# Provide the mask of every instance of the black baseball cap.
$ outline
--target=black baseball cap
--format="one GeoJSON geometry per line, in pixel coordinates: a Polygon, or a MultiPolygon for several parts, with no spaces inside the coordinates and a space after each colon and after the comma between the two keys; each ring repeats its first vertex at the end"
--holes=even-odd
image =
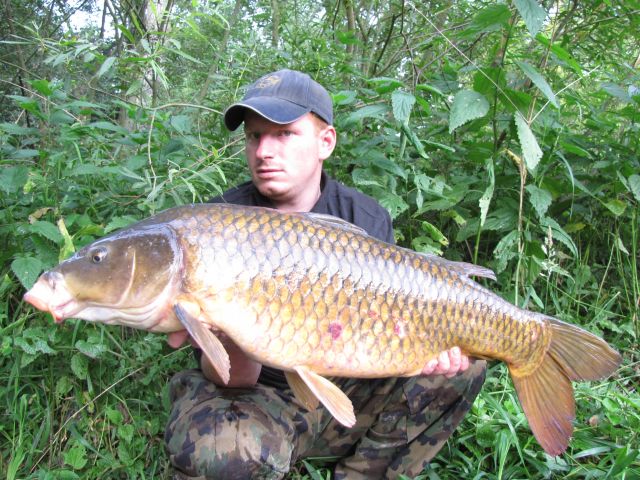
{"type": "Polygon", "coordinates": [[[292,70],[285,69],[263,76],[250,86],[242,100],[229,106],[224,113],[224,121],[227,128],[231,131],[235,131],[244,120],[246,110],[250,109],[270,121],[280,124],[287,124],[295,121],[307,113],[312,112],[331,125],[333,120],[332,103],[331,97],[324,87],[315,81],[307,74],[292,70]]]}

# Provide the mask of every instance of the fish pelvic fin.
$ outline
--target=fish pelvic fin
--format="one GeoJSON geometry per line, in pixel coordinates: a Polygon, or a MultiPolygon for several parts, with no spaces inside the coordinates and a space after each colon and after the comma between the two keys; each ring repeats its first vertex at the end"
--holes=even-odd
{"type": "Polygon", "coordinates": [[[193,315],[180,303],[176,303],[173,308],[176,316],[180,322],[200,347],[203,353],[209,360],[225,385],[230,380],[230,360],[227,352],[223,345],[213,332],[209,329],[193,315]]]}
{"type": "MultiPolygon", "coordinates": [[[[294,367],[295,372],[317,399],[322,403],[338,422],[347,427],[352,427],[356,422],[355,416],[352,404],[346,394],[340,390],[337,386],[327,379],[321,376],[305,366],[294,367]]],[[[294,394],[297,395],[294,389],[294,394]]]]}
{"type": "Polygon", "coordinates": [[[288,383],[297,400],[308,410],[311,411],[315,410],[318,406],[319,400],[302,379],[298,373],[290,371],[285,371],[284,373],[288,383]]]}
{"type": "Polygon", "coordinates": [[[552,333],[548,349],[540,365],[528,375],[519,375],[518,369],[510,365],[509,369],[522,407],[535,437],[546,452],[554,457],[565,451],[573,431],[573,422],[575,418],[575,404],[571,381],[585,381],[601,379],[613,373],[619,365],[621,360],[620,354],[614,350],[602,339],[574,325],[565,323],[550,317],[546,317],[552,333]]]}

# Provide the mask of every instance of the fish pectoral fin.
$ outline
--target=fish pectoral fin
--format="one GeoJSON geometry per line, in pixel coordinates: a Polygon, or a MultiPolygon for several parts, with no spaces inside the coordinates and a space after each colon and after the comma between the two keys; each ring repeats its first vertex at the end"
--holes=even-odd
{"type": "Polygon", "coordinates": [[[172,307],[178,319],[198,345],[199,345],[203,352],[210,361],[223,382],[227,384],[230,377],[230,362],[228,354],[223,345],[213,332],[195,317],[188,312],[183,306],[178,303],[172,307]]]}
{"type": "Polygon", "coordinates": [[[352,404],[348,397],[332,382],[316,373],[307,367],[303,366],[298,366],[293,368],[306,386],[334,417],[339,422],[344,426],[351,427],[356,424],[356,420],[352,404]]]}
{"type": "Polygon", "coordinates": [[[303,380],[298,373],[290,371],[285,371],[285,376],[290,387],[295,397],[307,410],[312,411],[316,409],[319,403],[318,399],[303,380]]]}

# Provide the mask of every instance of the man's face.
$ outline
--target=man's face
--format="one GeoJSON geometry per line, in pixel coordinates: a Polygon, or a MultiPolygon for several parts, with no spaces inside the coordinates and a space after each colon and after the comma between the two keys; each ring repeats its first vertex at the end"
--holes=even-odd
{"type": "Polygon", "coordinates": [[[245,118],[246,155],[254,184],[262,194],[274,201],[276,206],[295,203],[299,198],[309,195],[310,189],[317,189],[318,195],[323,160],[329,157],[335,145],[335,129],[330,126],[321,126],[311,114],[307,114],[294,122],[282,125],[271,122],[253,112],[247,111],[245,118]]]}

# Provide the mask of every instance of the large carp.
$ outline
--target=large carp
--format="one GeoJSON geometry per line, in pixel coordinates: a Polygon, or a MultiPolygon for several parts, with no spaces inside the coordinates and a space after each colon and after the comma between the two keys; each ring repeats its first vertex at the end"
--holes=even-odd
{"type": "Polygon", "coordinates": [[[576,412],[571,381],[596,380],[612,374],[620,363],[620,355],[601,339],[573,325],[514,306],[470,279],[475,276],[494,278],[493,272],[478,266],[421,254],[374,239],[353,225],[331,216],[311,214],[288,214],[262,208],[215,204],[201,204],[172,208],[90,244],[42,276],[24,298],[37,308],[51,312],[57,322],[69,317],[160,332],[188,330],[225,382],[229,379],[229,357],[214,331],[223,331],[251,357],[261,363],[283,369],[294,394],[309,409],[316,408],[319,400],[343,425],[352,426],[356,421],[349,397],[323,376],[368,377],[414,376],[440,352],[458,346],[469,355],[506,361],[521,403],[535,437],[546,451],[555,456],[567,448],[576,412]]]}

